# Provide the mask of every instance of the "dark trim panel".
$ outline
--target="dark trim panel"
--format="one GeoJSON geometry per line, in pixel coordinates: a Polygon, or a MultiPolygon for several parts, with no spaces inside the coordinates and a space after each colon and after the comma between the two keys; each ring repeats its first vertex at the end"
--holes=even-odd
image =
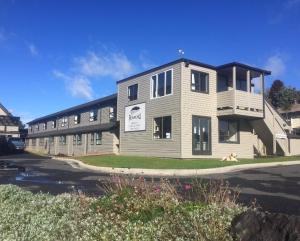
{"type": "Polygon", "coordinates": [[[73,134],[86,133],[96,131],[107,131],[118,128],[117,122],[113,122],[109,123],[96,125],[91,125],[80,127],[72,128],[68,129],[64,129],[51,131],[39,133],[29,134],[28,137],[29,138],[46,137],[51,136],[55,136],[73,134]]]}

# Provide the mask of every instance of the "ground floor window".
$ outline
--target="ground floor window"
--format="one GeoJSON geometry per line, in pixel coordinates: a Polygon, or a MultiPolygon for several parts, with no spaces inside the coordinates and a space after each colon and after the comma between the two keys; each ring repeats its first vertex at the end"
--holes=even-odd
{"type": "Polygon", "coordinates": [[[67,140],[65,135],[61,136],[59,138],[59,143],[62,145],[66,145],[67,144],[67,140]]]}
{"type": "Polygon", "coordinates": [[[42,146],[44,145],[44,138],[39,138],[39,145],[42,146]]]}
{"type": "Polygon", "coordinates": [[[32,146],[36,146],[36,139],[34,137],[32,140],[32,146]]]}
{"type": "Polygon", "coordinates": [[[50,145],[54,145],[54,137],[52,136],[53,137],[49,137],[49,143],[50,145]]]}
{"type": "Polygon", "coordinates": [[[160,117],[154,118],[154,128],[153,135],[154,139],[171,139],[171,133],[172,127],[171,129],[172,124],[172,120],[171,116],[163,116],[165,117],[160,117]]]}
{"type": "Polygon", "coordinates": [[[192,149],[193,155],[211,155],[211,118],[208,117],[194,116],[192,118],[192,124],[193,130],[192,128],[193,134],[192,145],[192,149]]]}
{"type": "Polygon", "coordinates": [[[73,145],[81,145],[82,143],[82,134],[75,134],[77,135],[73,135],[73,145]]]}
{"type": "Polygon", "coordinates": [[[102,132],[97,132],[95,133],[96,145],[101,145],[102,143],[102,132]]]}
{"type": "Polygon", "coordinates": [[[94,145],[94,138],[95,140],[94,135],[95,137],[94,133],[90,133],[90,139],[91,145],[94,145]]]}
{"type": "Polygon", "coordinates": [[[221,120],[220,118],[219,123],[219,142],[224,143],[238,143],[239,141],[239,130],[238,121],[236,120],[221,120]]]}

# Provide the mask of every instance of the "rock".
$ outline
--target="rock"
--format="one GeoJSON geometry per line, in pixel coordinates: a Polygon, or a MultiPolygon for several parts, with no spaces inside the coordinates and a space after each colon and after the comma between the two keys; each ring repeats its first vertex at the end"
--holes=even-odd
{"type": "Polygon", "coordinates": [[[234,240],[249,241],[300,241],[300,216],[296,216],[292,215],[290,216],[283,214],[274,214],[266,212],[262,212],[253,210],[249,210],[233,218],[231,226],[231,233],[234,239],[234,240]]]}

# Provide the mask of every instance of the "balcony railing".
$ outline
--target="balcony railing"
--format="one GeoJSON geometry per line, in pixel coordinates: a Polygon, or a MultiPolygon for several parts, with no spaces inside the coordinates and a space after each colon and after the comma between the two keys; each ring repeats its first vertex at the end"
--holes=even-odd
{"type": "Polygon", "coordinates": [[[230,115],[236,115],[253,117],[262,118],[264,113],[263,108],[263,95],[244,91],[236,90],[229,90],[227,91],[219,92],[217,96],[217,107],[219,116],[230,115]]]}

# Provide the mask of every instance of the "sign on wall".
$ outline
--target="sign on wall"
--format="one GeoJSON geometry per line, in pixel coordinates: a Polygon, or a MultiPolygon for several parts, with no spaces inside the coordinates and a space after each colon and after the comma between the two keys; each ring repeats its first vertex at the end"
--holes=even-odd
{"type": "Polygon", "coordinates": [[[143,104],[132,105],[132,106],[125,107],[125,131],[129,132],[132,131],[140,131],[145,130],[145,103],[141,103],[143,104]]]}

